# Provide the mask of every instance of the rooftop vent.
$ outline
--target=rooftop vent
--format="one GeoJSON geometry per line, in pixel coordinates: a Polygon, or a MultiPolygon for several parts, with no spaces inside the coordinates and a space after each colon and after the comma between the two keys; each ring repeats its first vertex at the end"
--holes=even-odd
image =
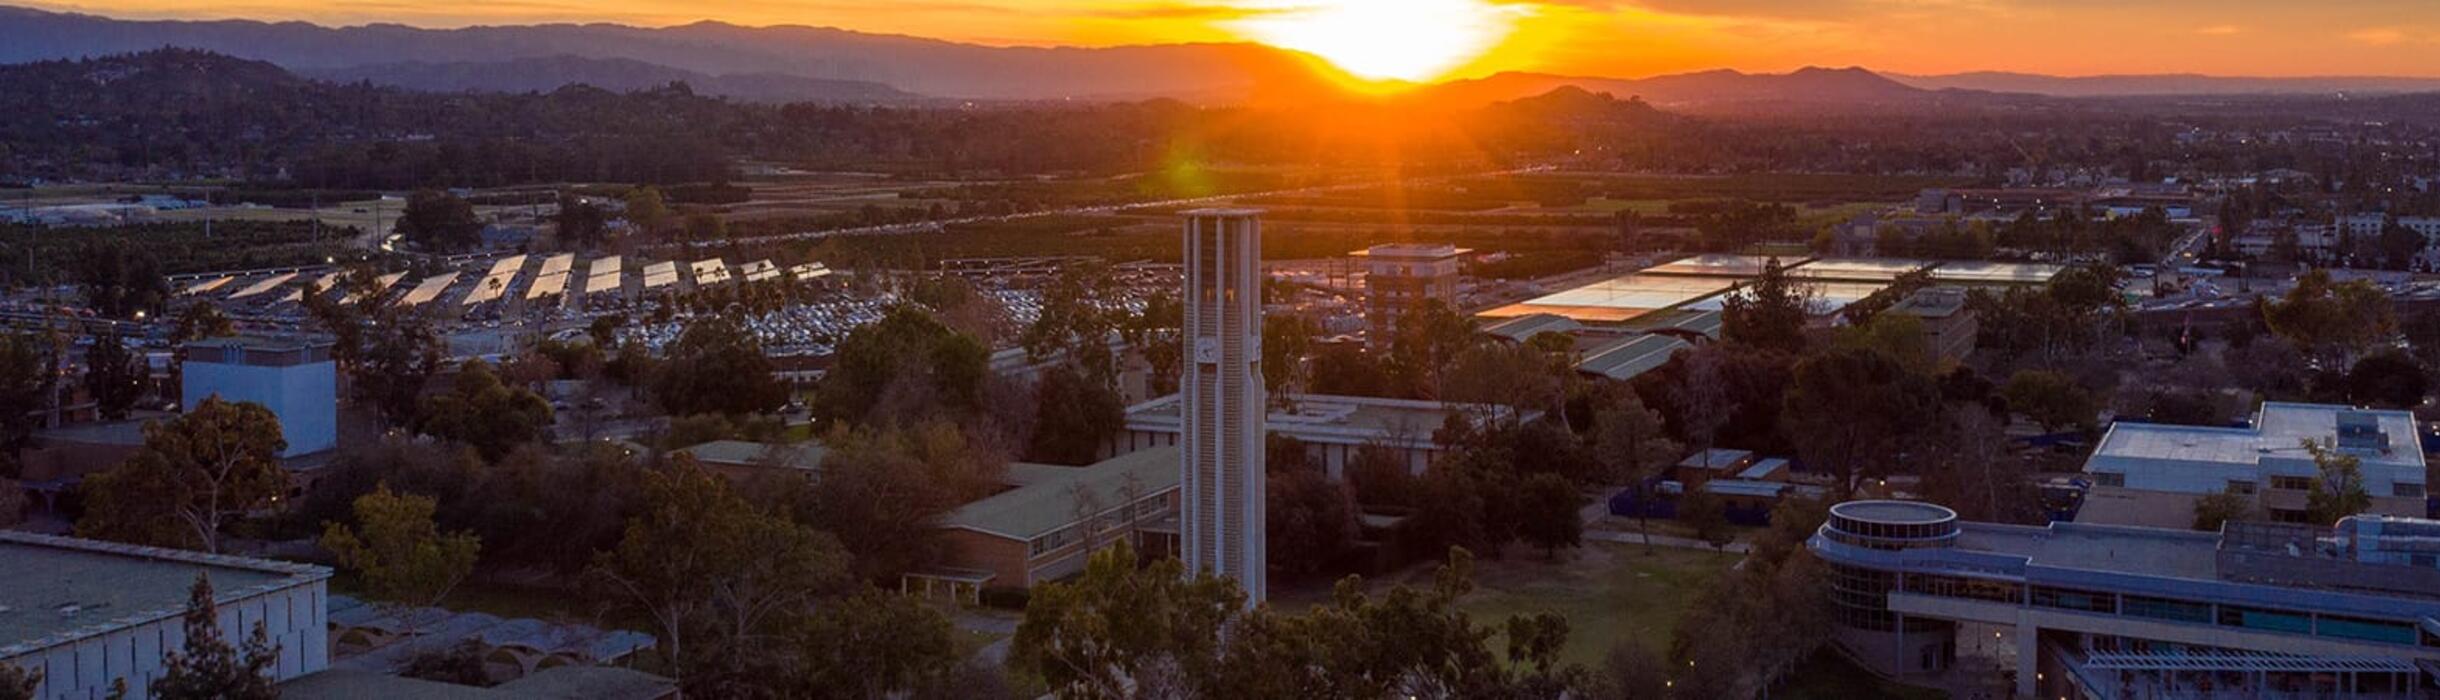
{"type": "Polygon", "coordinates": [[[2388,452],[2390,445],[2388,436],[2380,429],[2376,415],[2370,412],[2349,410],[2336,413],[2337,446],[2343,450],[2372,451],[2382,453],[2388,452]]]}

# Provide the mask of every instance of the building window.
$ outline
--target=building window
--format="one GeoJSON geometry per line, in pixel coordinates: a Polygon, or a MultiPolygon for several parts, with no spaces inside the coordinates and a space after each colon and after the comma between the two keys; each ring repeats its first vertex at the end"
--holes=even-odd
{"type": "Polygon", "coordinates": [[[2254,495],[2257,490],[2257,483],[2250,480],[2228,480],[2226,489],[2227,493],[2239,495],[2254,495]]]}
{"type": "Polygon", "coordinates": [[[2042,586],[2032,588],[2031,603],[2036,606],[2091,612],[2116,613],[2115,597],[2111,594],[2042,586]]]}
{"type": "Polygon", "coordinates": [[[2143,596],[2128,595],[2123,597],[2123,613],[2129,616],[2206,624],[2213,623],[2212,607],[2208,604],[2143,596]]]}
{"type": "Polygon", "coordinates": [[[2402,498],[2421,498],[2425,496],[2425,484],[2399,482],[2393,484],[2393,495],[2402,498]]]}
{"type": "Polygon", "coordinates": [[[2221,606],[2219,613],[2219,625],[2302,634],[2310,634],[2312,625],[2310,617],[2302,613],[2235,606],[2221,606]]]}
{"type": "Polygon", "coordinates": [[[2275,489],[2305,491],[2310,489],[2312,480],[2308,477],[2298,476],[2275,476],[2269,478],[2270,487],[2275,489]]]}
{"type": "Polygon", "coordinates": [[[2418,639],[2417,628],[2413,625],[2405,623],[2333,616],[2324,616],[2319,618],[2316,623],[2317,636],[2411,645],[2416,644],[2418,639]]]}

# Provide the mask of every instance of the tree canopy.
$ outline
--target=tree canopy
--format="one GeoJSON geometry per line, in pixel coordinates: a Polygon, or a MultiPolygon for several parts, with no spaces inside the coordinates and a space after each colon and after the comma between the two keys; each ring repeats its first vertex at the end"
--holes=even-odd
{"type": "Polygon", "coordinates": [[[288,478],[278,459],[286,447],[276,416],[259,404],[225,402],[213,396],[177,419],[144,425],[144,443],[125,463],[86,480],[87,511],[76,525],[79,536],[157,546],[220,551],[222,529],[227,520],[255,510],[288,490],[288,478]]]}

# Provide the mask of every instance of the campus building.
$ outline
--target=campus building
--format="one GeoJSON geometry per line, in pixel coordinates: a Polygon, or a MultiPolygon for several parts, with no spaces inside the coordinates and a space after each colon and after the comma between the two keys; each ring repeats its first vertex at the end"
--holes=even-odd
{"type": "Polygon", "coordinates": [[[949,555],[944,567],[908,576],[902,588],[963,599],[984,587],[1027,587],[1072,576],[1083,571],[1092,553],[1125,542],[1147,557],[1168,557],[1178,537],[1179,458],[1177,449],[1156,447],[1082,467],[1011,463],[1003,476],[1010,488],[957,508],[942,519],[949,555]]]}
{"type": "Polygon", "coordinates": [[[330,343],[322,341],[288,340],[251,336],[237,336],[194,341],[186,345],[187,356],[181,370],[183,410],[192,411],[206,398],[217,396],[227,402],[249,402],[263,405],[277,418],[287,445],[282,458],[327,451],[335,447],[337,431],[337,376],[330,343]]]}
{"type": "MultiPolygon", "coordinates": [[[[1296,439],[1304,445],[1308,462],[1321,466],[1332,479],[1343,479],[1346,466],[1354,461],[1363,449],[1393,450],[1412,473],[1419,475],[1448,448],[1436,442],[1433,435],[1453,417],[1481,424],[1506,419],[1515,411],[1505,406],[1319,394],[1293,394],[1267,414],[1265,426],[1270,434],[1296,439]]],[[[1178,445],[1186,423],[1183,394],[1174,394],[1128,407],[1124,430],[1105,443],[1103,454],[1113,456],[1151,448],[1178,445]]],[[[1541,411],[1527,411],[1517,417],[1524,422],[1540,418],[1541,411]]]]}
{"type": "Polygon", "coordinates": [[[1947,685],[2012,676],[2015,698],[2426,698],[2439,691],[2440,636],[2440,522],[2371,516],[2350,517],[2333,527],[2275,523],[2232,523],[2221,534],[2174,529],[2058,523],[2040,527],[1961,522],[1948,507],[1910,501],[1853,501],[1837,504],[1807,546],[1830,567],[1837,642],[1847,654],[1884,676],[1947,685]]]}
{"type": "Polygon", "coordinates": [[[0,530],[0,662],[41,672],[34,699],[105,698],[115,683],[125,681],[128,697],[149,697],[151,684],[164,673],[166,655],[185,649],[184,611],[197,574],[207,574],[215,590],[223,639],[238,647],[259,623],[279,652],[269,671],[276,681],[319,672],[329,666],[325,610],[330,569],[307,565],[0,530]]]}
{"type": "Polygon", "coordinates": [[[1977,341],[1978,326],[1977,313],[1967,307],[1967,289],[1948,285],[1920,289],[1888,310],[1918,319],[1926,347],[1939,362],[1960,362],[1971,354],[1977,341]]]}
{"type": "Polygon", "coordinates": [[[2138,498],[2096,498],[2077,519],[2086,522],[2172,526],[2178,523],[2144,519],[2166,517],[2190,518],[2192,500],[2208,494],[2233,493],[2252,497],[2264,513],[2277,520],[2304,520],[2307,493],[2320,471],[2303,443],[2310,440],[2359,459],[2365,490],[2372,496],[2374,513],[2405,516],[2425,516],[2427,467],[2412,414],[2405,411],[2364,410],[2335,405],[2265,402],[2247,428],[2117,422],[2113,425],[2084,466],[2100,497],[2128,491],[2138,498]],[[2122,502],[2136,505],[2121,510],[2110,506],[2122,502]]]}
{"type": "Polygon", "coordinates": [[[1242,209],[1207,209],[1186,212],[1184,235],[1184,328],[1190,350],[1181,383],[1184,418],[1180,454],[1182,493],[1182,559],[1189,570],[1236,578],[1246,593],[1249,607],[1265,598],[1265,466],[1267,399],[1260,363],[1263,308],[1259,212],[1242,209]]]}
{"type": "Polygon", "coordinates": [[[1446,244],[1401,243],[1376,245],[1350,254],[1363,260],[1365,268],[1367,339],[1374,348],[1386,347],[1405,316],[1427,301],[1435,300],[1454,307],[1462,257],[1473,251],[1446,244]]]}

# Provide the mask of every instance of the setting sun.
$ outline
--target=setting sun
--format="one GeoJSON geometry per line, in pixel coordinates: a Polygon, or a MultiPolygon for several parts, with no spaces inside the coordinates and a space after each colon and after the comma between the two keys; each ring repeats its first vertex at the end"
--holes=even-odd
{"type": "Polygon", "coordinates": [[[1351,74],[1370,79],[1422,81],[1441,77],[1492,49],[1514,27],[1514,12],[1481,0],[1284,0],[1254,3],[1255,16],[1235,22],[1231,27],[1261,42],[1317,55],[1351,74]]]}

